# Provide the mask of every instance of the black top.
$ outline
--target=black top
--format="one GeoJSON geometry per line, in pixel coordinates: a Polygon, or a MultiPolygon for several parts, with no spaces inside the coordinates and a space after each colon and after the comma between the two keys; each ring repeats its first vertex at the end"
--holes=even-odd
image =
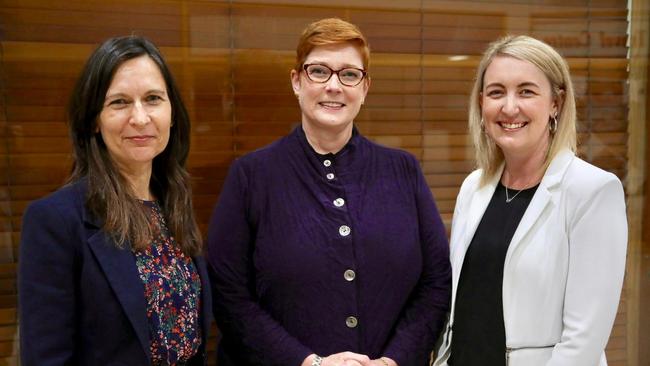
{"type": "Polygon", "coordinates": [[[459,280],[456,298],[451,353],[448,365],[467,366],[478,365],[482,366],[505,365],[505,334],[502,299],[503,269],[505,258],[510,242],[521,219],[538,186],[521,191],[508,189],[508,196],[512,200],[507,204],[505,187],[499,183],[467,250],[459,280]]]}

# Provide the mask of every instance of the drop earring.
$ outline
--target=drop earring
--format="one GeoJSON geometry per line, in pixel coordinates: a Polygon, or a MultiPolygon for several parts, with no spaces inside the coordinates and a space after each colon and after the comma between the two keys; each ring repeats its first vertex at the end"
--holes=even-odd
{"type": "Polygon", "coordinates": [[[557,113],[550,119],[549,120],[549,130],[552,135],[553,135],[557,132],[558,124],[557,117],[557,113]]]}

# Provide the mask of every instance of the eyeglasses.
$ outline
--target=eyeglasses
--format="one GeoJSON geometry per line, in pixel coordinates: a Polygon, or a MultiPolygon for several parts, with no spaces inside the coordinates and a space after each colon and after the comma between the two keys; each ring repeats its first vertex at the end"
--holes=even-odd
{"type": "Polygon", "coordinates": [[[361,83],[361,82],[367,74],[365,70],[354,68],[345,68],[338,70],[334,70],[325,65],[319,64],[304,64],[303,67],[308,78],[312,81],[318,83],[324,83],[328,82],[333,74],[336,74],[341,84],[352,87],[361,83]]]}

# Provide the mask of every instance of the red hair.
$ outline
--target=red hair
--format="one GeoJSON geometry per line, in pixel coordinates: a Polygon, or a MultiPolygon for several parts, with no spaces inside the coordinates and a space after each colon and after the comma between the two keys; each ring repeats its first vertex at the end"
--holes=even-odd
{"type": "Polygon", "coordinates": [[[351,43],[356,46],[360,53],[363,63],[363,68],[367,70],[369,65],[369,56],[370,52],[368,42],[359,29],[354,25],[338,18],[328,18],[319,20],[308,25],[304,30],[299,40],[296,52],[296,59],[295,70],[299,72],[304,62],[309,54],[315,47],[334,44],[347,43],[351,43]]]}

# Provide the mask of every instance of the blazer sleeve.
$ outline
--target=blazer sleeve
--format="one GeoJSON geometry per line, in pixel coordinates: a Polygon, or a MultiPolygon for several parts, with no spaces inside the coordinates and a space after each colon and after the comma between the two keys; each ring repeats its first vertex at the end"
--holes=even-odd
{"type": "Polygon", "coordinates": [[[449,256],[449,247],[445,228],[427,183],[417,162],[413,159],[414,168],[417,179],[416,190],[417,210],[423,258],[423,270],[418,283],[406,305],[397,324],[396,329],[385,350],[384,356],[394,359],[399,366],[415,365],[430,354],[447,318],[447,314],[450,305],[451,271],[449,256]]]}
{"type": "Polygon", "coordinates": [[[262,308],[256,298],[254,272],[252,254],[254,243],[254,228],[249,219],[247,204],[247,178],[241,165],[241,160],[237,160],[232,165],[209,224],[207,242],[208,257],[214,299],[213,304],[215,319],[224,336],[222,341],[230,346],[229,350],[236,352],[230,357],[237,357],[239,362],[249,365],[299,366],[307,356],[313,352],[292,336],[262,308]]]}
{"type": "Polygon", "coordinates": [[[18,276],[20,345],[21,363],[26,366],[36,365],[40,366],[73,364],[75,355],[75,335],[74,318],[76,313],[75,290],[75,246],[78,240],[69,229],[70,225],[56,207],[44,201],[35,201],[24,213],[21,235],[18,276]]]}
{"type": "Polygon", "coordinates": [[[563,312],[563,330],[560,343],[555,346],[547,366],[590,366],[598,364],[609,337],[617,311],[624,275],[627,243],[627,224],[624,193],[620,181],[611,174],[607,174],[607,180],[578,204],[572,219],[568,222],[569,244],[569,264],[563,312]]]}

